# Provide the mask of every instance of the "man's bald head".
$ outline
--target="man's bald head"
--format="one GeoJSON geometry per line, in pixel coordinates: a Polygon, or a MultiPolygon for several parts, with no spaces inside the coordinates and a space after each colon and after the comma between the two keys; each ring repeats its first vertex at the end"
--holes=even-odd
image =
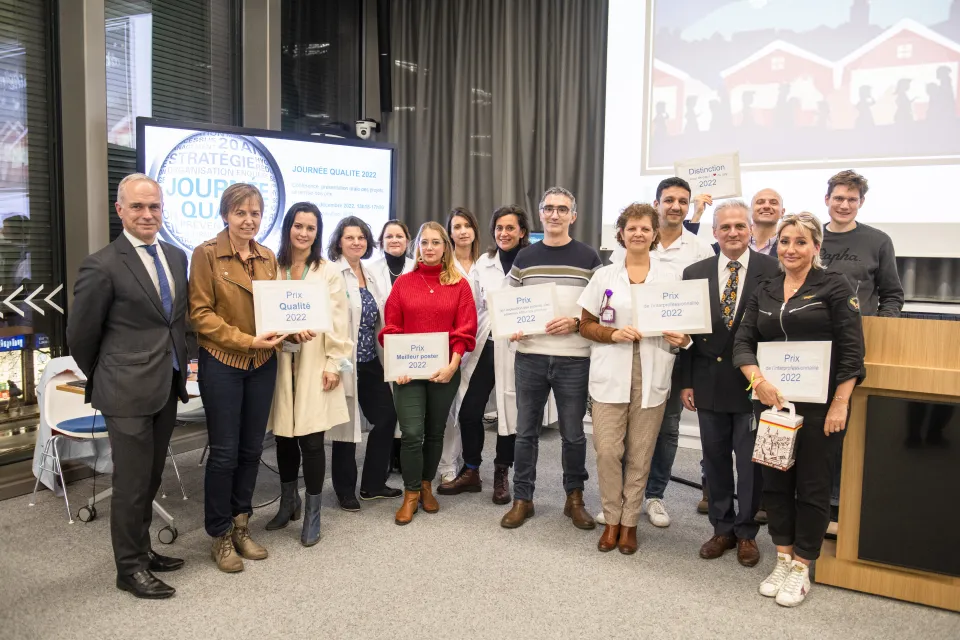
{"type": "Polygon", "coordinates": [[[776,225],[782,216],[784,211],[782,198],[778,192],[768,187],[757,192],[752,199],[752,214],[754,225],[776,225]]]}

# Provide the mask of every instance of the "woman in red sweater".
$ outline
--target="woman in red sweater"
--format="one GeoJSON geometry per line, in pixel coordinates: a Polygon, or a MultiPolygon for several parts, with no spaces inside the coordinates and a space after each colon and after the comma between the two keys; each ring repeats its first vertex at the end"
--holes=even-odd
{"type": "Polygon", "coordinates": [[[439,505],[432,492],[431,484],[436,474],[441,455],[446,419],[460,383],[460,360],[465,353],[474,349],[477,326],[477,313],[471,288],[455,266],[454,249],[445,229],[437,222],[427,222],[421,227],[416,240],[416,265],[413,271],[397,278],[384,307],[384,326],[379,337],[382,346],[385,334],[405,334],[445,332],[449,334],[450,362],[427,380],[412,380],[408,377],[399,377],[394,388],[394,397],[401,434],[401,465],[405,488],[404,501],[396,515],[395,522],[399,525],[409,524],[421,503],[427,513],[437,513],[439,505]]]}

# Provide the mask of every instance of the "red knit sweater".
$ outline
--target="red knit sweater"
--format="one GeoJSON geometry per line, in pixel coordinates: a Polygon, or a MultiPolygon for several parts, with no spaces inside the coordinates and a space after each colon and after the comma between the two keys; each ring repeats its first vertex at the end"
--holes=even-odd
{"type": "Polygon", "coordinates": [[[421,263],[411,272],[397,277],[384,308],[384,325],[379,335],[379,340],[382,346],[385,334],[403,334],[449,332],[450,354],[459,353],[462,357],[466,352],[475,350],[478,318],[474,299],[468,280],[461,278],[455,285],[441,285],[439,281],[441,266],[426,266],[421,263]]]}

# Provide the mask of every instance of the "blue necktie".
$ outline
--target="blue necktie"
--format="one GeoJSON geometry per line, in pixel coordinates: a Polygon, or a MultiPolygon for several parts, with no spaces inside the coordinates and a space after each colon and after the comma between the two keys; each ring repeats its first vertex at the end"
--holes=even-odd
{"type": "MultiPolygon", "coordinates": [[[[151,245],[143,245],[147,252],[153,259],[157,273],[160,292],[161,301],[166,318],[169,323],[172,316],[173,309],[172,296],[168,280],[160,259],[158,253],[157,244],[151,245]]],[[[175,343],[172,348],[173,360],[173,367],[176,371],[180,371],[176,351],[175,343]]]]}

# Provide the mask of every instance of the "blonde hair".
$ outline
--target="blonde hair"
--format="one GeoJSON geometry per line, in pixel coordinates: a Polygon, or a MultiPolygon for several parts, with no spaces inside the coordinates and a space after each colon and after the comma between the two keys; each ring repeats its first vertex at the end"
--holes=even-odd
{"type": "Polygon", "coordinates": [[[420,228],[415,240],[415,258],[418,268],[422,261],[422,257],[420,248],[420,244],[424,231],[429,230],[437,232],[441,237],[444,243],[444,253],[441,260],[442,268],[441,273],[439,278],[441,285],[451,285],[455,284],[461,280],[462,276],[455,264],[454,250],[453,245],[443,226],[434,221],[430,221],[423,224],[420,228]]]}
{"type": "MultiPolygon", "coordinates": [[[[823,229],[819,219],[809,212],[802,212],[794,214],[788,214],[783,217],[778,225],[776,238],[779,246],[780,236],[784,228],[791,226],[798,227],[802,233],[806,232],[810,235],[811,241],[818,247],[822,247],[823,237],[823,229]]],[[[824,269],[819,250],[813,255],[812,268],[824,269]]],[[[782,262],[780,264],[782,270],[782,262]]]]}

